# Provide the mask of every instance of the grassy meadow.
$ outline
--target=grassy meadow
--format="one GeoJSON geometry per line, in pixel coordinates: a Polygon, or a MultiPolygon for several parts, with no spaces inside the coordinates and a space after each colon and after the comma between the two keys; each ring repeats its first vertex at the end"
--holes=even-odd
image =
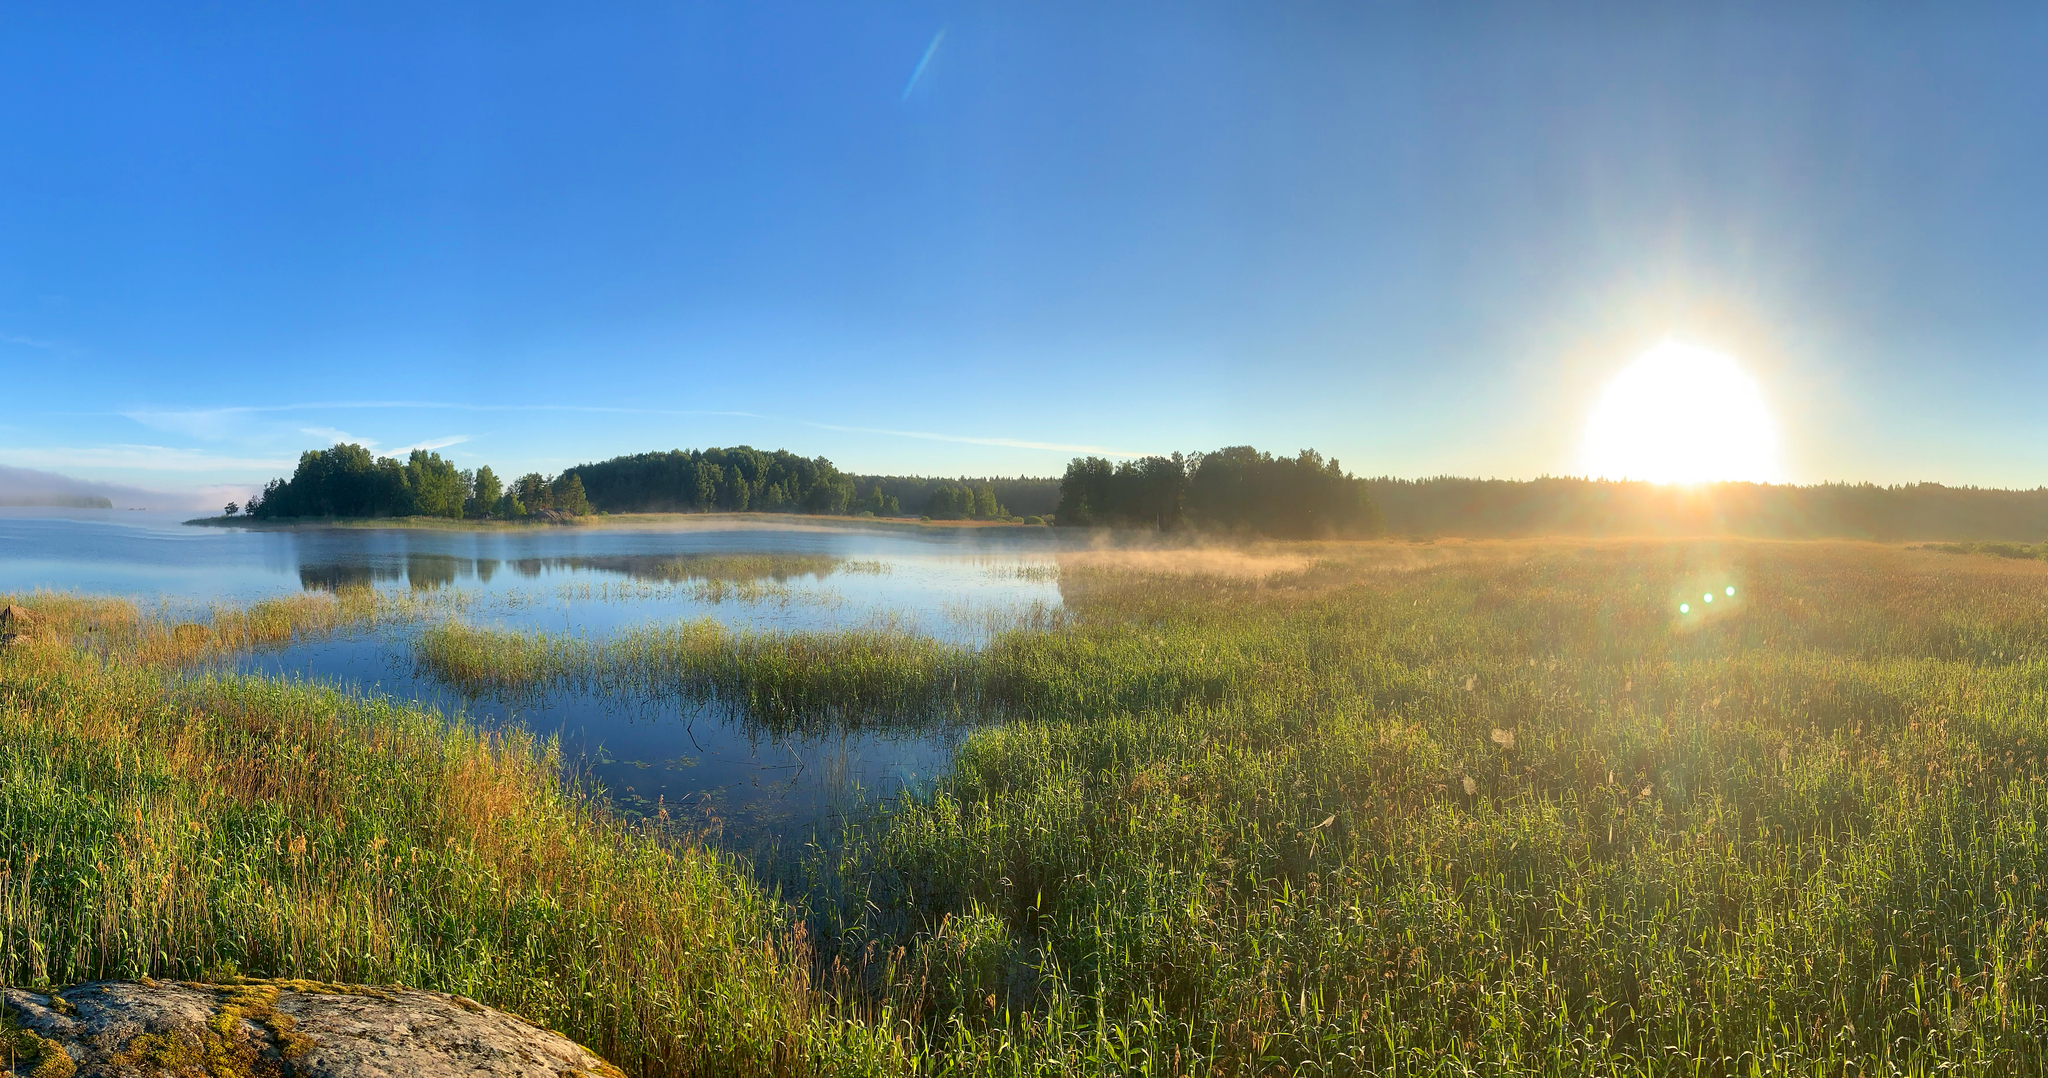
{"type": "Polygon", "coordinates": [[[881,809],[767,866],[750,866],[564,785],[554,747],[523,735],[306,685],[200,672],[192,657],[407,612],[347,595],[216,614],[221,630],[168,628],[122,604],[26,595],[38,635],[0,653],[0,968],[12,982],[59,985],[104,976],[288,975],[441,987],[505,1007],[573,1035],[635,1074],[2034,1075],[2048,1073],[2048,760],[2048,562],[1854,543],[1555,542],[1313,544],[1076,554],[1061,561],[1064,612],[1011,623],[974,649],[891,631],[759,635],[685,623],[600,639],[486,631],[443,615],[415,637],[420,667],[470,691],[579,689],[717,701],[758,722],[872,726],[953,717],[982,722],[931,796],[881,809]]]}

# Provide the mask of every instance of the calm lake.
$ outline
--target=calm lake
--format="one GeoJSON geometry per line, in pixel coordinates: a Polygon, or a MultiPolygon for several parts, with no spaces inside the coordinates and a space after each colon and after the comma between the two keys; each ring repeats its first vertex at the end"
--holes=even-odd
{"type": "MultiPolygon", "coordinates": [[[[738,628],[777,631],[885,625],[973,647],[1012,616],[1059,607],[1054,535],[1040,528],[963,529],[753,524],[651,528],[548,528],[478,532],[401,529],[312,528],[289,531],[187,526],[180,515],[125,511],[0,509],[0,593],[19,595],[44,590],[127,596],[187,618],[201,618],[209,602],[245,602],[294,591],[358,584],[432,594],[437,615],[480,625],[602,636],[626,628],[706,617],[738,628]]],[[[906,721],[900,728],[773,737],[719,708],[560,691],[520,699],[468,698],[414,669],[412,638],[418,625],[401,625],[262,652],[237,661],[241,670],[321,681],[418,702],[489,725],[512,723],[561,739],[566,759],[624,809],[650,812],[657,806],[739,848],[802,840],[844,812],[927,785],[945,768],[963,727],[906,721]]]]}

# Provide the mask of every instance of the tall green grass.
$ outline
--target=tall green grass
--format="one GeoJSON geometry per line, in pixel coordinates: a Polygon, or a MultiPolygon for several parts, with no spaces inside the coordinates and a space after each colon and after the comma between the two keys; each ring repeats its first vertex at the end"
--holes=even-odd
{"type": "Polygon", "coordinates": [[[748,634],[692,624],[598,640],[438,626],[421,636],[419,661],[453,682],[499,692],[566,686],[725,700],[756,714],[878,725],[939,710],[995,720],[965,740],[939,788],[825,836],[757,883],[709,852],[618,821],[558,787],[545,746],[445,725],[433,716],[275,683],[184,678],[58,648],[6,657],[1,835],[38,852],[34,881],[10,858],[14,892],[41,912],[14,968],[56,981],[110,970],[207,966],[432,983],[523,1009],[591,1041],[637,1073],[828,1070],[978,1074],[2043,1075],[2048,975],[2048,565],[1852,543],[1570,543],[1279,545],[1252,551],[1102,552],[1062,563],[1063,614],[960,649],[901,633],[748,634]]]}
{"type": "Polygon", "coordinates": [[[717,853],[617,819],[563,785],[556,749],[515,730],[492,734],[418,710],[292,682],[198,674],[94,655],[53,639],[0,654],[0,967],[14,984],[61,985],[108,977],[200,978],[231,973],[417,985],[464,993],[565,1032],[640,1075],[872,1073],[897,1049],[887,1037],[842,1022],[809,986],[809,942],[787,912],[717,853]]]}
{"type": "Polygon", "coordinates": [[[980,1073],[1784,1074],[2041,1074],[2048,1015],[2048,649],[2048,572],[1856,545],[1503,544],[1417,564],[1386,547],[1327,548],[1313,568],[1258,579],[1174,576],[1104,567],[1062,576],[1084,628],[1004,642],[981,660],[1039,694],[1035,716],[972,737],[936,795],[820,850],[800,876],[820,935],[846,956],[904,955],[843,990],[909,1017],[919,1058],[932,1070],[980,1073]],[[1677,613],[1711,585],[1721,599],[1709,617],[1677,613]]]}

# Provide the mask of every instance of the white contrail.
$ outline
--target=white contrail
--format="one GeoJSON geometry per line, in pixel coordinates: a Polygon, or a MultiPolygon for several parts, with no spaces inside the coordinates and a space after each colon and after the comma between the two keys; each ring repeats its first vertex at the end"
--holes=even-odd
{"type": "Polygon", "coordinates": [[[946,33],[943,27],[933,37],[902,91],[899,101],[906,101],[920,80],[939,47],[946,33]]]}

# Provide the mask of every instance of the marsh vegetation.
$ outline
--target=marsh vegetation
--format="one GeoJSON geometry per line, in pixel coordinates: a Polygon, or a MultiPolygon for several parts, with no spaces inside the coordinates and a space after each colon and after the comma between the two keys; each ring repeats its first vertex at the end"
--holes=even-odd
{"type": "MultiPolygon", "coordinates": [[[[1075,554],[1058,566],[1059,615],[1003,625],[974,647],[887,631],[747,632],[697,623],[578,638],[438,619],[420,634],[418,660],[444,678],[512,688],[581,679],[623,694],[704,694],[773,722],[886,726],[946,712],[979,721],[934,789],[856,817],[770,865],[745,865],[662,817],[626,818],[563,779],[550,744],[383,701],[265,679],[184,672],[175,632],[117,604],[18,596],[48,631],[0,656],[0,835],[5,853],[5,971],[16,983],[221,970],[444,987],[521,1012],[581,1039],[635,1073],[2040,1074],[2048,989],[2048,564],[1850,543],[1535,542],[1314,544],[1075,554]]],[[[251,643],[347,617],[340,597],[251,616],[251,643]]]]}

